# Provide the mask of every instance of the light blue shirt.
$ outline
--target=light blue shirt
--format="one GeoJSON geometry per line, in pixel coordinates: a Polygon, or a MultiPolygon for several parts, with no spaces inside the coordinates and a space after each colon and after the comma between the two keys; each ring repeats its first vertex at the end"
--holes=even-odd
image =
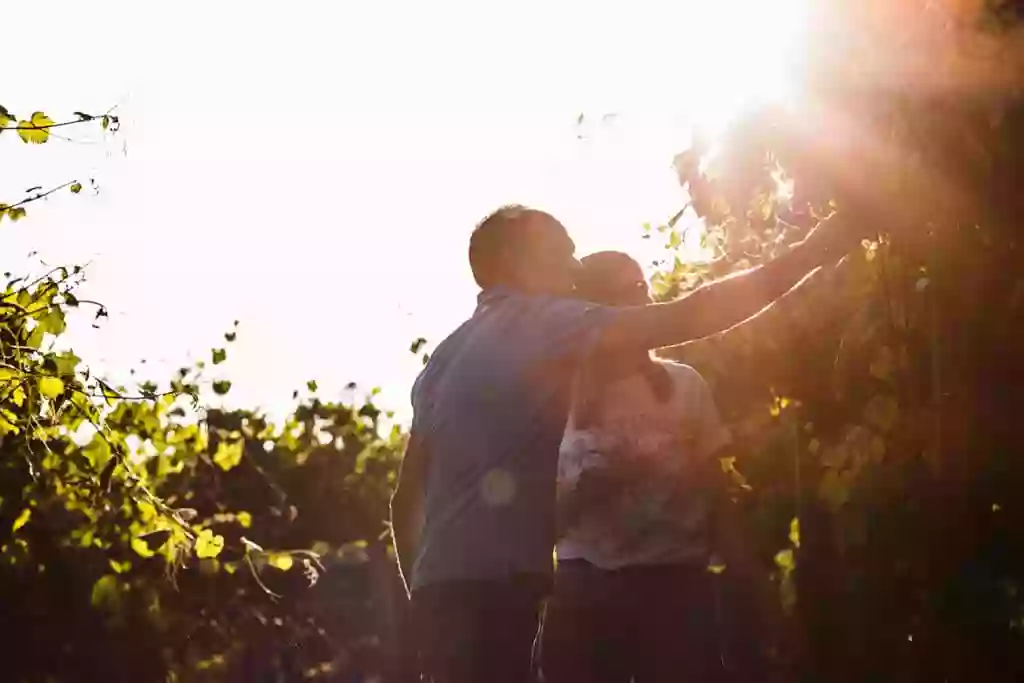
{"type": "Polygon", "coordinates": [[[555,507],[558,452],[568,417],[572,380],[603,327],[613,318],[616,310],[571,299],[526,295],[502,289],[483,291],[474,315],[439,345],[412,389],[413,429],[431,454],[426,477],[425,523],[413,571],[412,589],[443,581],[499,579],[522,573],[551,573],[555,532],[555,507]]]}

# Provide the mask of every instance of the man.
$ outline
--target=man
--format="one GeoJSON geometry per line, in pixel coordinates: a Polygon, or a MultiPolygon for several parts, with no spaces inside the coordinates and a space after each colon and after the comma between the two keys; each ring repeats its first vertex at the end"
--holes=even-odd
{"type": "Polygon", "coordinates": [[[400,568],[410,593],[414,628],[419,637],[423,671],[436,683],[522,683],[528,679],[539,608],[550,583],[555,535],[556,475],[559,448],[568,416],[571,382],[584,359],[598,362],[705,337],[751,317],[794,286],[811,270],[843,255],[836,247],[848,241],[835,224],[822,224],[789,252],[766,264],[703,287],[672,303],[610,308],[570,298],[579,264],[574,255],[575,247],[564,227],[549,214],[518,205],[500,208],[477,226],[470,240],[469,257],[474,277],[482,290],[474,315],[440,344],[412,388],[414,416],[398,486],[392,501],[392,522],[400,568]]]}

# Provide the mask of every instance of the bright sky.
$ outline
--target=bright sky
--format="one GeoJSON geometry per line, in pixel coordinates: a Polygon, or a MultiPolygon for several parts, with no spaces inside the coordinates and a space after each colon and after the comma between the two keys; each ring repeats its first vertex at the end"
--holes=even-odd
{"type": "Polygon", "coordinates": [[[3,41],[12,66],[4,72],[0,103],[21,117],[39,108],[61,121],[73,111],[101,112],[117,103],[123,129],[112,140],[71,128],[65,133],[97,144],[50,143],[30,150],[10,132],[0,138],[0,200],[11,201],[29,187],[95,176],[102,192],[57,195],[15,226],[4,222],[1,265],[18,268],[31,248],[51,264],[91,262],[84,294],[108,304],[111,318],[98,332],[85,319],[73,328],[70,342],[81,357],[118,378],[133,365],[159,381],[190,358],[206,357],[235,319],[240,320],[239,339],[215,374],[234,381],[230,403],[279,410],[290,404],[292,390],[315,377],[324,395],[336,395],[348,381],[384,386],[383,404],[405,412],[409,385],[420,366],[407,347],[419,335],[435,343],[472,312],[476,293],[466,260],[467,237],[477,219],[502,203],[522,202],[550,210],[570,228],[581,252],[620,248],[649,260],[651,245],[639,239],[641,223],[664,221],[685,201],[670,169],[673,154],[686,148],[693,119],[718,124],[752,95],[773,95],[784,83],[784,62],[798,2],[686,1],[645,3],[389,1],[367,2],[177,2],[160,14],[148,3],[113,0],[98,4],[55,0],[44,13],[20,16],[3,41]]]}

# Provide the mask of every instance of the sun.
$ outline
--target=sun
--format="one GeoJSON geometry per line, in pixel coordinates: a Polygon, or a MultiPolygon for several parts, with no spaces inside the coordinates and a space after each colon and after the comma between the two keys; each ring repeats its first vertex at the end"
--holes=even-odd
{"type": "MultiPolygon", "coordinates": [[[[634,253],[646,264],[666,255],[655,234],[638,245],[636,233],[626,227],[649,222],[655,225],[676,213],[685,202],[671,165],[672,157],[690,146],[695,127],[715,141],[746,107],[797,100],[807,28],[807,0],[678,0],[652,6],[638,6],[634,12],[616,15],[614,24],[588,28],[598,39],[585,32],[573,34],[578,44],[566,45],[568,53],[585,55],[589,76],[574,84],[574,112],[586,112],[572,138],[576,160],[569,174],[574,188],[569,202],[580,250],[621,249],[634,253]]],[[[711,251],[701,245],[702,225],[690,225],[678,256],[687,261],[707,261],[711,251]]],[[[696,221],[688,216],[679,225],[696,221]]]]}
{"type": "Polygon", "coordinates": [[[766,103],[776,103],[795,96],[799,73],[802,68],[802,49],[807,29],[807,0],[718,0],[714,2],[684,2],[693,27],[687,33],[686,51],[695,55],[695,64],[684,80],[685,87],[675,96],[674,106],[687,110],[695,123],[715,134],[746,107],[766,103]]]}

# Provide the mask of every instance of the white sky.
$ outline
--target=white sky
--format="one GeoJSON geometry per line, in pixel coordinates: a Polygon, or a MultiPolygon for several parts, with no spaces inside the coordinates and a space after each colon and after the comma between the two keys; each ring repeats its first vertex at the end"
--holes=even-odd
{"type": "Polygon", "coordinates": [[[257,2],[184,0],[162,14],[125,0],[96,4],[56,0],[41,14],[15,12],[3,41],[9,63],[0,82],[0,103],[22,117],[39,108],[61,121],[77,110],[98,113],[117,103],[123,130],[111,140],[73,127],[60,132],[97,144],[50,143],[29,149],[11,132],[0,137],[0,201],[17,200],[25,188],[94,175],[102,190],[98,196],[61,194],[31,207],[28,219],[14,226],[4,221],[0,265],[17,268],[31,248],[51,264],[91,262],[83,295],[106,302],[112,318],[98,332],[82,319],[69,338],[79,356],[117,377],[133,366],[160,381],[190,357],[206,357],[235,319],[240,320],[239,339],[215,374],[234,381],[230,403],[279,410],[290,404],[292,391],[315,377],[324,395],[336,395],[348,381],[384,386],[383,404],[405,412],[409,384],[420,366],[407,347],[417,335],[436,342],[471,312],[476,293],[466,261],[467,236],[476,220],[501,203],[520,202],[551,210],[571,229],[581,253],[616,247],[644,257],[640,225],[667,219],[684,201],[671,170],[671,156],[687,146],[691,118],[717,122],[754,91],[763,93],[779,86],[785,36],[777,27],[792,17],[780,11],[798,3],[729,0],[596,5],[582,2],[257,2]],[[578,141],[575,118],[582,111],[595,122],[578,141]],[[596,123],[609,111],[621,114],[610,125],[596,123]]]}

